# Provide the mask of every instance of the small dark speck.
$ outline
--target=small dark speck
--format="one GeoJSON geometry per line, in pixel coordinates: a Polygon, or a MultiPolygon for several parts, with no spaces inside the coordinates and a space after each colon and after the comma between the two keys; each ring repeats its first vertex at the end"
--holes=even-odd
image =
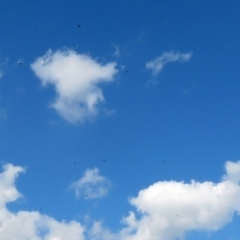
{"type": "Polygon", "coordinates": [[[17,64],[22,65],[22,62],[20,62],[17,64]]]}
{"type": "Polygon", "coordinates": [[[165,163],[165,160],[162,162],[165,163]]]}
{"type": "Polygon", "coordinates": [[[158,148],[161,149],[161,147],[158,148]]]}
{"type": "Polygon", "coordinates": [[[103,161],[106,161],[104,158],[103,161]]]}
{"type": "Polygon", "coordinates": [[[76,164],[76,162],[73,163],[76,164]]]}
{"type": "Polygon", "coordinates": [[[78,28],[81,28],[81,25],[79,24],[77,24],[78,28]]]}
{"type": "Polygon", "coordinates": [[[232,127],[235,128],[235,125],[232,127]]]}
{"type": "Polygon", "coordinates": [[[128,70],[124,71],[127,73],[128,73],[128,70]]]}

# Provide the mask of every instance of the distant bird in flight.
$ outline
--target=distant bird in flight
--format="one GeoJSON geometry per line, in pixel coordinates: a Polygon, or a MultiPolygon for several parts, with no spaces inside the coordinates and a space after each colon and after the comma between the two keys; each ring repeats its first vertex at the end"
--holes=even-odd
{"type": "Polygon", "coordinates": [[[17,64],[22,65],[22,62],[20,62],[17,64]]]}
{"type": "Polygon", "coordinates": [[[79,24],[76,25],[80,28],[81,28],[81,25],[79,24]]]}

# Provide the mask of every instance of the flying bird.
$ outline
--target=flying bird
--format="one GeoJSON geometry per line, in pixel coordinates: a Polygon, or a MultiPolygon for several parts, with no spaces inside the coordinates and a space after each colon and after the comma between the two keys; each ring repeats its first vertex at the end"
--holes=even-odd
{"type": "Polygon", "coordinates": [[[79,24],[77,24],[78,28],[81,28],[81,25],[79,24]]]}

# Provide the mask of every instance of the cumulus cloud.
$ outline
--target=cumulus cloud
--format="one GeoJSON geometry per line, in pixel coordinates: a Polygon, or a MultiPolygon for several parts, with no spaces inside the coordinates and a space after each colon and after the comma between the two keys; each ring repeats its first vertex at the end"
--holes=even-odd
{"type": "Polygon", "coordinates": [[[50,106],[54,109],[66,120],[71,123],[82,122],[95,116],[98,112],[98,105],[105,100],[101,89],[99,86],[100,83],[105,83],[113,81],[113,77],[117,72],[116,68],[116,63],[111,62],[104,65],[99,63],[86,54],[80,54],[72,50],[67,49],[65,50],[60,50],[53,52],[50,50],[43,56],[36,59],[31,65],[32,70],[35,72],[36,76],[40,79],[43,86],[52,85],[54,86],[56,93],[56,97],[50,106]]]}
{"type": "Polygon", "coordinates": [[[187,62],[192,56],[192,52],[187,53],[183,53],[172,51],[168,52],[165,52],[159,57],[147,63],[146,64],[146,68],[151,70],[153,75],[156,76],[157,76],[162,69],[163,69],[164,65],[170,62],[182,62],[180,63],[187,62]]]}
{"type": "Polygon", "coordinates": [[[84,240],[84,230],[83,226],[79,223],[75,221],[65,222],[64,221],[60,222],[49,216],[43,215],[36,211],[18,211],[17,213],[13,213],[8,210],[6,204],[9,202],[15,201],[22,196],[17,190],[15,185],[15,181],[19,174],[25,171],[24,168],[8,164],[4,166],[3,171],[0,175],[0,239],[3,240],[47,240],[66,240],[70,239],[75,240],[84,240]]]}
{"type": "Polygon", "coordinates": [[[83,197],[87,199],[94,199],[103,197],[107,195],[109,190],[109,188],[111,185],[109,180],[105,177],[100,175],[99,173],[99,169],[98,168],[94,168],[92,169],[87,169],[84,174],[82,178],[75,182],[70,185],[70,189],[74,189],[75,193],[75,196],[78,198],[83,197]]]}
{"type": "MultiPolygon", "coordinates": [[[[78,221],[60,222],[49,216],[43,215],[36,211],[20,211],[16,213],[12,213],[6,208],[6,204],[11,201],[15,201],[22,195],[16,190],[15,183],[16,177],[25,169],[9,164],[4,166],[4,170],[0,175],[0,236],[1,240],[17,239],[20,240],[69,240],[67,239],[79,240],[87,239],[96,240],[174,240],[178,238],[184,239],[185,233],[191,231],[217,231],[232,220],[234,213],[240,214],[240,161],[236,162],[226,161],[225,168],[226,172],[218,183],[210,182],[212,181],[198,182],[193,180],[188,183],[172,181],[160,181],[153,184],[145,189],[140,190],[136,197],[132,197],[129,201],[134,209],[121,221],[126,225],[115,233],[106,227],[99,221],[94,221],[90,228],[84,228],[78,221]]],[[[88,169],[79,181],[82,185],[102,182],[104,178],[99,175],[98,169],[88,169]]]]}
{"type": "Polygon", "coordinates": [[[193,180],[189,183],[170,181],[157,182],[145,189],[139,191],[138,196],[130,199],[130,204],[135,208],[137,212],[131,211],[127,217],[123,218],[123,223],[127,226],[115,234],[98,222],[95,222],[91,230],[91,239],[98,240],[102,239],[109,240],[167,240],[184,239],[185,233],[191,231],[216,231],[232,220],[234,213],[240,214],[240,161],[236,162],[227,161],[225,165],[226,174],[222,176],[222,180],[218,183],[210,182],[197,182],[193,180]]]}
{"type": "Polygon", "coordinates": [[[240,214],[240,161],[236,162],[228,161],[225,165],[226,173],[223,177],[223,180],[218,183],[210,182],[197,182],[193,180],[189,183],[179,182],[174,181],[158,182],[139,192],[138,196],[131,199],[129,203],[136,208],[141,217],[137,218],[135,213],[131,212],[124,220],[128,227],[122,230],[123,239],[132,240],[149,239],[153,240],[158,239],[169,240],[173,240],[177,238],[184,237],[184,233],[194,230],[213,231],[219,230],[227,223],[232,220],[234,213],[240,214]]]}

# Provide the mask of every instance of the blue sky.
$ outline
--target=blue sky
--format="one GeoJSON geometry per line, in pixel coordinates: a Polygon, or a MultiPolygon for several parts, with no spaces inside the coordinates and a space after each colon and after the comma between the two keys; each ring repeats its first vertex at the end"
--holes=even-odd
{"type": "Polygon", "coordinates": [[[108,0],[24,1],[0,1],[0,159],[2,167],[0,178],[0,238],[4,240],[14,239],[25,240],[86,240],[90,239],[117,240],[174,240],[181,237],[187,240],[207,239],[212,240],[235,240],[239,238],[240,183],[240,125],[239,102],[240,86],[239,77],[240,1],[162,1],[112,1],[108,0]]]}

